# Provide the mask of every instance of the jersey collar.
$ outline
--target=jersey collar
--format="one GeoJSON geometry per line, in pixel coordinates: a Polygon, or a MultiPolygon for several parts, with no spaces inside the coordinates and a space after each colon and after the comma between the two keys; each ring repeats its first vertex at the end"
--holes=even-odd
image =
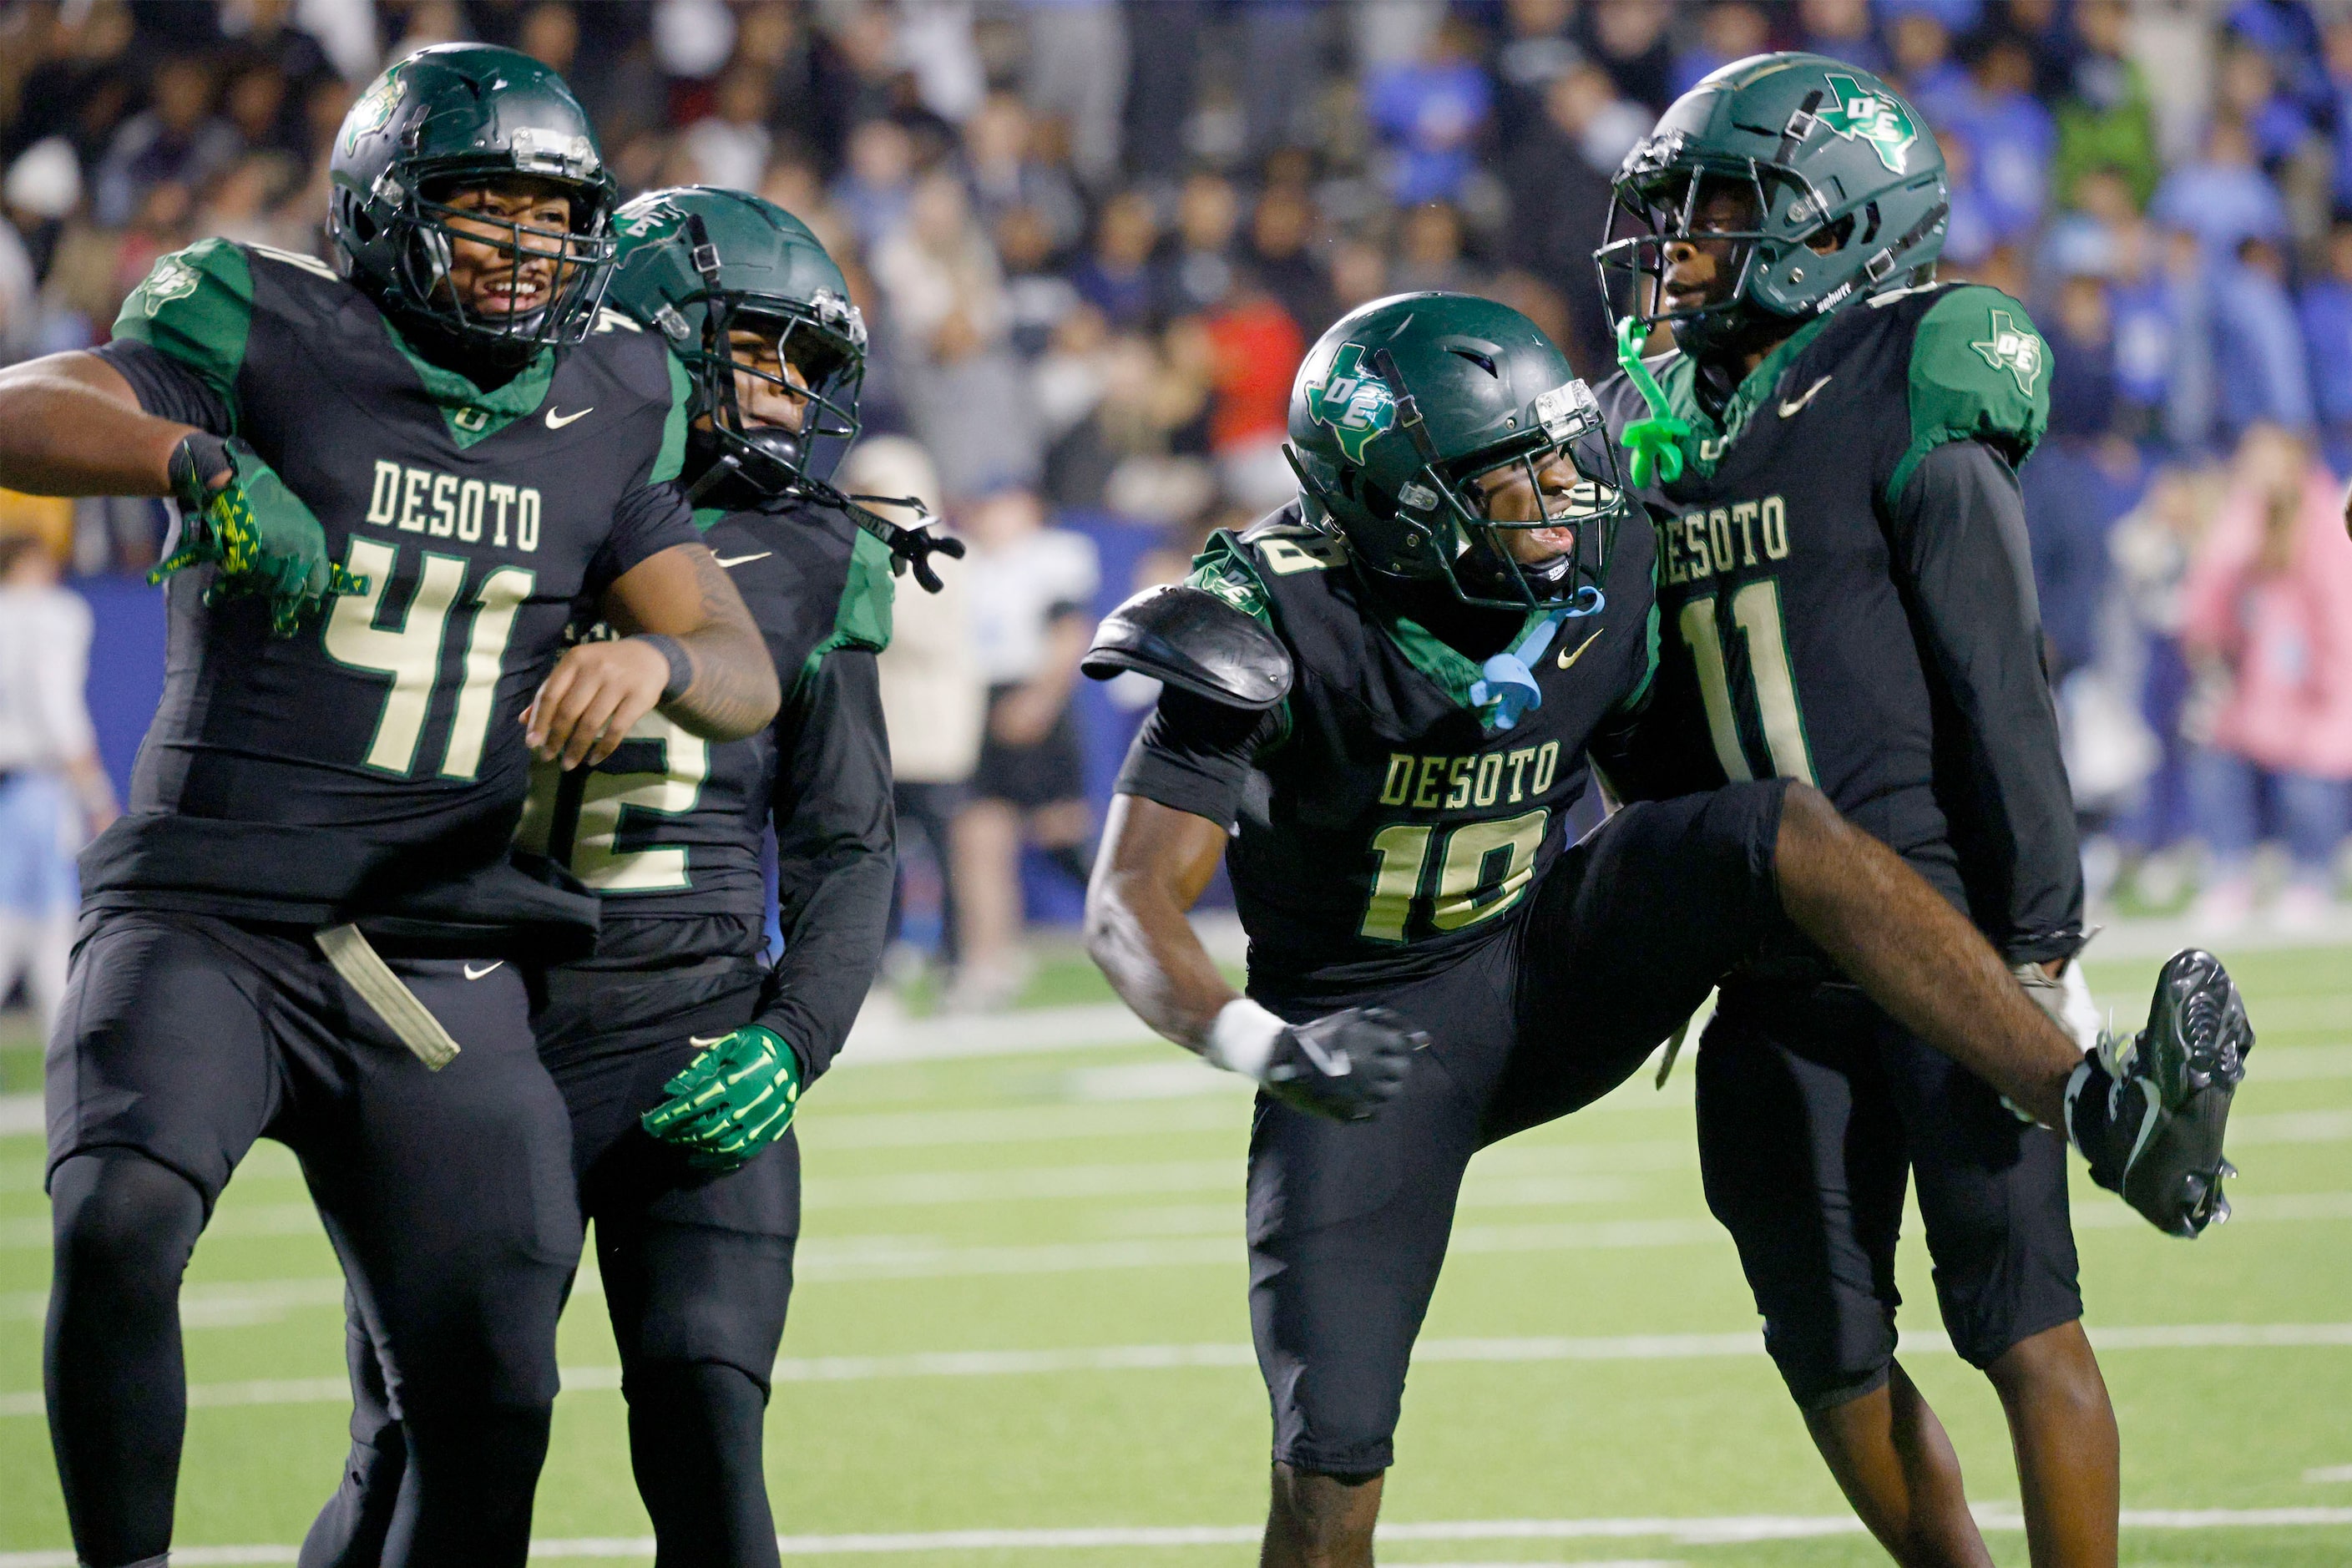
{"type": "Polygon", "coordinates": [[[1696,363],[1677,351],[1658,377],[1674,415],[1690,424],[1690,433],[1682,440],[1687,467],[1703,476],[1711,476],[1731,441],[1741,434],[1757,411],[1768,401],[1787,368],[1834,319],[1826,314],[1815,317],[1780,342],[1741,382],[1724,408],[1720,423],[1707,414],[1696,395],[1696,363]]]}
{"type": "MultiPolygon", "coordinates": [[[[1481,712],[1492,706],[1492,699],[1483,702],[1473,691],[1485,681],[1485,668],[1445,643],[1413,619],[1395,611],[1376,592],[1372,599],[1373,620],[1412,666],[1440,688],[1454,706],[1481,712]]],[[[1551,616],[1546,609],[1530,609],[1511,644],[1516,647],[1551,616]]]]}
{"type": "Polygon", "coordinates": [[[415,371],[431,400],[439,407],[454,442],[462,451],[517,420],[536,412],[546,397],[554,372],[557,352],[551,347],[543,348],[520,373],[494,391],[482,391],[467,376],[435,363],[419,354],[388,317],[380,317],[394,345],[415,371]]]}

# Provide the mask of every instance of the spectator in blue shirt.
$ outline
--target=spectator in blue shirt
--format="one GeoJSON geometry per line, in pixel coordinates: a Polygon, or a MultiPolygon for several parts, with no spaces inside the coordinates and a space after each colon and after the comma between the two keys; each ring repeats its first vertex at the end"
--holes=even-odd
{"type": "Polygon", "coordinates": [[[2130,446],[2111,439],[2116,412],[2112,325],[2105,283],[2095,276],[2079,275],[2063,280],[2053,307],[2042,319],[2052,353],[2050,437],[2021,474],[2043,628],[2052,653],[2052,675],[2058,678],[2095,659],[2098,614],[2109,580],[2108,531],[2135,499],[2139,464],[2130,446]]]}
{"type": "Polygon", "coordinates": [[[1957,137],[1968,141],[1976,163],[1976,181],[1995,234],[2003,241],[2023,240],[2039,224],[2048,200],[2048,180],[2057,144],[2056,126],[2047,109],[2032,96],[2033,58],[2015,37],[2003,36],[1990,40],[1978,58],[1964,106],[1953,129],[1957,137]]]}
{"type": "Polygon", "coordinates": [[[1116,327],[1139,326],[1149,321],[1155,300],[1150,258],[1159,239],[1159,222],[1150,197],[1139,189],[1122,191],[1105,205],[1097,218],[1093,249],[1072,270],[1071,280],[1081,297],[1098,310],[1116,327]]]}
{"type": "Polygon", "coordinates": [[[2194,234],[2209,258],[2228,258],[2246,237],[2277,239],[2287,232],[2287,212],[2281,194],[2257,165],[2251,136],[2243,125],[2224,119],[2211,126],[2201,158],[2177,166],[2162,181],[2150,205],[2150,216],[2163,225],[2194,234]]]}
{"type": "MultiPolygon", "coordinates": [[[[2326,65],[2336,127],[2352,127],[2352,16],[2346,16],[2332,24],[2326,34],[2326,65]]],[[[2339,135],[2335,139],[2333,152],[2333,197],[2338,210],[2352,206],[2352,135],[2339,135]]]]}
{"type": "Polygon", "coordinates": [[[2212,296],[2218,411],[2225,432],[2232,437],[2255,423],[2272,423],[2294,431],[2310,431],[2315,424],[2311,388],[2299,323],[2286,285],[2286,264],[2277,247],[2263,238],[2250,237],[2239,242],[2234,258],[2216,268],[2212,296]]]}
{"type": "Polygon", "coordinates": [[[1475,145],[1492,108],[1492,86],[1473,58],[1474,33],[1466,22],[1451,16],[1433,32],[1421,59],[1376,67],[1363,83],[1366,118],[1390,156],[1389,192],[1398,205],[1408,207],[1433,200],[1459,201],[1475,169],[1475,145]]]}
{"type": "Polygon", "coordinates": [[[1673,76],[1673,90],[1678,97],[1713,71],[1738,60],[1770,49],[1770,23],[1759,6],[1742,0],[1730,0],[1708,6],[1702,16],[1694,46],[1675,55],[1673,76]]]}
{"type": "Polygon", "coordinates": [[[2219,63],[2215,110],[2220,117],[2238,120],[2247,127],[2258,160],[2265,170],[2276,172],[2280,165],[2298,154],[2321,132],[2309,106],[2283,89],[2271,61],[2260,50],[2241,43],[2225,49],[2219,63]]]}
{"type": "Polygon", "coordinates": [[[1969,107],[1969,83],[1966,71],[1952,58],[1949,31],[1937,16],[1924,10],[1906,12],[1894,19],[1889,27],[1895,72],[1906,92],[1942,140],[1949,141],[1951,128],[1965,117],[1969,107]]]}
{"type": "Polygon", "coordinates": [[[2332,132],[2336,127],[2334,97],[2327,79],[2320,29],[2312,7],[2301,0],[2242,0],[2229,12],[2228,27],[2267,58],[2281,88],[2320,131],[2332,132]]]}
{"type": "Polygon", "coordinates": [[[1885,75],[1891,68],[1889,58],[1874,31],[1867,0],[1800,0],[1797,9],[1800,47],[1885,75]]]}
{"type": "Polygon", "coordinates": [[[2343,472],[2352,456],[2352,219],[2339,219],[2331,234],[2327,250],[2328,270],[2306,282],[2301,296],[2299,313],[2310,372],[2314,400],[2332,466],[2343,472]]]}

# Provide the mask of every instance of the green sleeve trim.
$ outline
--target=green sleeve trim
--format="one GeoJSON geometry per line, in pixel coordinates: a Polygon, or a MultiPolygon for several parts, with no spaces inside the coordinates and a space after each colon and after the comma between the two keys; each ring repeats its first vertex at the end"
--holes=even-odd
{"type": "Polygon", "coordinates": [[[113,336],[141,342],[187,367],[221,398],[230,413],[233,430],[238,415],[236,384],[247,350],[253,310],[253,286],[249,261],[239,246],[221,238],[207,238],[160,258],[125,301],[113,326],[113,336]]]}
{"type": "Polygon", "coordinates": [[[677,479],[682,471],[688,429],[693,387],[691,376],[675,353],[666,353],[671,386],[671,404],[665,420],[663,440],[648,479],[653,484],[677,479]]]}
{"type": "Polygon", "coordinates": [[[730,514],[724,507],[704,507],[694,509],[691,514],[693,523],[698,531],[707,534],[709,530],[730,514]]]}
{"type": "Polygon", "coordinates": [[[1894,468],[1882,495],[1889,508],[1895,506],[1918,463],[1936,447],[1955,440],[1979,439],[2003,452],[2014,467],[2025,461],[2047,428],[2050,403],[2049,351],[2023,306],[2000,290],[1979,284],[1947,290],[1920,319],[1913,341],[1907,395],[1912,438],[1894,468]]]}
{"type": "Polygon", "coordinates": [[[794,701],[814,679],[824,658],[836,650],[852,649],[879,654],[887,649],[892,635],[895,590],[889,549],[861,530],[855,536],[849,568],[832,631],[811,650],[791,685],[790,696],[794,701]]]}

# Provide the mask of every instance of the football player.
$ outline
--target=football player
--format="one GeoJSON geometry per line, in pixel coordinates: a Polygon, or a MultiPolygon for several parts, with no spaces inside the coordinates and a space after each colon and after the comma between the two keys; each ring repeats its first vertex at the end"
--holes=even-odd
{"type": "MultiPolygon", "coordinates": [[[[1978,929],[2053,1013],[2090,1013],[2077,967],[2084,895],[2015,472],[2044,430],[2050,402],[2049,351],[2019,302],[1990,288],[1932,283],[1948,212],[1943,156],[1914,108],[1870,73],[1817,56],[1781,54],[1727,65],[1675,103],[1616,176],[1612,235],[1599,258],[1625,320],[1623,369],[1599,394],[1655,519],[1662,658],[1647,712],[1609,776],[1634,795],[1665,796],[1778,776],[1819,787],[1853,824],[1890,847],[1978,929]]],[[[1946,1432],[1895,1359],[1895,1249],[1907,1181],[1915,1178],[1943,1319],[1955,1350],[1990,1378],[2009,1418],[2033,1562],[2086,1567],[2116,1562],[2118,1500],[2115,1416],[2084,1330],[2062,1132],[2014,1116],[1995,1085],[1941,1054],[1813,948],[1794,944],[1761,953],[1726,980],[1696,1068],[1702,1162],[1709,1206],[1734,1236],[1775,1360],[1822,1455],[1864,1522],[1899,1562],[1956,1567],[1989,1563],[1946,1432]]],[[[2252,1034],[2194,952],[2168,966],[2158,1009],[2221,1005],[2184,1069],[2194,1091],[2159,1118],[2139,1150],[2087,1143],[2094,1174],[2168,1233],[2189,1237],[2223,1216],[2221,1131],[2252,1034]]]]}
{"type": "MultiPolygon", "coordinates": [[[[1093,674],[1131,667],[1166,683],[1121,774],[1087,910],[1089,951],[1145,1023],[1263,1086],[1251,1139],[1247,1215],[1253,1328],[1275,1415],[1273,1498],[1262,1561],[1275,1564],[1366,1564],[1411,1349],[1441,1267],[1462,1172],[1476,1148],[1574,1110],[1620,1084],[1732,968],[1769,944],[1813,943],[1892,1015],[2054,1125],[2078,1075],[2103,1095],[2111,1077],[2033,1003],[1972,926],[1884,845],[1844,822],[1816,788],[1773,776],[1622,809],[1573,846],[1559,823],[1588,781],[1587,742],[1622,728],[1645,696],[1655,668],[1654,538],[1619,475],[1593,396],[1532,322],[1496,302],[1426,292],[1366,304],[1327,331],[1297,373],[1288,426],[1299,500],[1242,535],[1215,535],[1190,583],[1139,595],[1106,621],[1087,660],[1093,674]],[[1183,918],[1223,857],[1250,940],[1248,995],[1234,994],[1183,918]]],[[[2209,1008],[2235,1003],[2226,977],[2210,972],[2181,1011],[2159,1013],[2148,1058],[2177,1067],[2209,1008]]],[[[2109,1124],[2079,1130],[2100,1157],[2150,1121],[2147,1085],[2131,1079],[2109,1124]]]]}
{"type": "MultiPolygon", "coordinates": [[[[564,864],[604,900],[595,955],[551,972],[538,1038],[570,1113],[583,1215],[595,1221],[597,1265],[622,1363],[634,1468],[664,1562],[724,1566],[779,1561],[762,1463],[762,1419],[789,1298],[800,1202],[798,1152],[790,1124],[802,1092],[833,1060],[871,983],[883,942],[895,872],[889,768],[874,658],[889,639],[892,552],[859,526],[825,476],[856,430],[866,335],[838,268],[801,222],[755,195],[698,186],[651,193],[621,208],[612,304],[670,342],[693,381],[685,475],[709,543],[746,599],[788,690],[776,722],[752,737],[716,746],[655,714],[593,770],[539,769],[520,837],[564,864]],[[761,844],[773,821],[783,955],[763,966],[766,902],[761,844]]],[[[355,1440],[341,1488],[313,1526],[299,1559],[306,1568],[377,1563],[404,1467],[377,1350],[359,1320],[350,1325],[355,1440]]],[[[951,539],[899,540],[902,551],[958,548],[951,539]]]]}
{"type": "Polygon", "coordinates": [[[107,347],[22,364],[0,376],[0,485],[57,493],[176,495],[183,510],[165,563],[170,636],[166,689],[138,760],[128,814],[83,856],[84,923],[46,1075],[56,1260],[44,1360],[54,1445],[78,1556],[95,1568],[164,1560],[185,1416],[177,1302],[182,1270],[224,1184],[257,1136],[295,1150],[395,1395],[410,1477],[384,1553],[389,1563],[520,1563],[556,1383],[555,1318],[582,1241],[564,1107],[530,1037],[529,970],[588,951],[597,904],[567,876],[509,854],[535,755],[569,770],[608,759],[649,712],[711,742],[759,732],[779,703],[773,666],[734,585],[698,535],[675,479],[688,442],[688,389],[660,338],[599,310],[612,265],[612,186],[583,110],[552,71],[507,49],[446,45],[392,65],[350,110],[331,153],[332,264],[214,239],[162,259],[127,302],[107,347]],[[583,598],[629,635],[564,650],[563,629],[583,598]]]}

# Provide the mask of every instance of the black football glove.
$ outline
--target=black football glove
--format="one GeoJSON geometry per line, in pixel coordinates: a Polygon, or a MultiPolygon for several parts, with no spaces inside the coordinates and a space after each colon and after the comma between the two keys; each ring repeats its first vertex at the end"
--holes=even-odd
{"type": "Polygon", "coordinates": [[[1402,1089],[1414,1052],[1426,1047],[1429,1037],[1388,1007],[1348,1008],[1280,1031],[1260,1079],[1268,1094],[1298,1110],[1339,1121],[1367,1121],[1402,1089]]]}

